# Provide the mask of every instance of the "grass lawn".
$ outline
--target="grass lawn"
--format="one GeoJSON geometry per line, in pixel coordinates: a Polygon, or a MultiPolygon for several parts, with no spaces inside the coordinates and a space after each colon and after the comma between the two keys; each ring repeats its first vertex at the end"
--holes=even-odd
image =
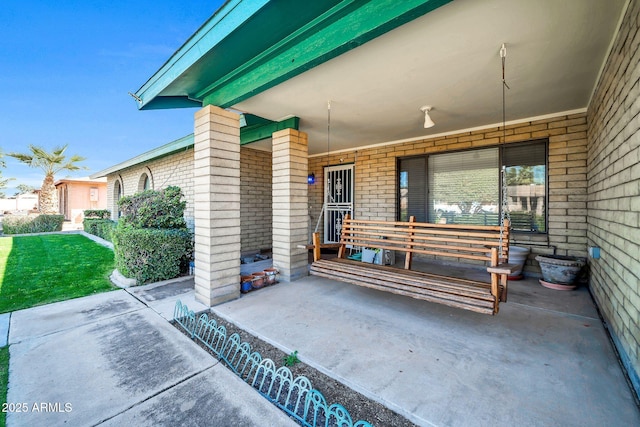
{"type": "MultiPolygon", "coordinates": [[[[7,394],[8,377],[9,363],[9,346],[4,347],[0,348],[0,406],[6,404],[7,394]]],[[[3,410],[0,414],[0,427],[4,427],[6,424],[6,414],[3,410]]]]}
{"type": "Polygon", "coordinates": [[[8,237],[0,238],[0,313],[8,312],[111,290],[116,288],[110,283],[108,276],[114,270],[114,258],[113,251],[96,243],[81,235],[73,234],[45,234],[47,235],[8,237]]]}

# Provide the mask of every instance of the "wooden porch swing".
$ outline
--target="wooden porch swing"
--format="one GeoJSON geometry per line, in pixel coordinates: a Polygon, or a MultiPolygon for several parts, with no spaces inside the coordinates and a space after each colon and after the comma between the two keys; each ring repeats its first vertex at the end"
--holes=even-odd
{"type": "Polygon", "coordinates": [[[499,303],[507,301],[507,285],[508,275],[512,274],[517,266],[504,263],[508,258],[508,240],[509,220],[498,226],[475,226],[451,224],[416,223],[414,216],[408,222],[392,221],[358,220],[346,217],[342,227],[338,256],[333,259],[320,259],[320,233],[314,233],[314,261],[311,267],[311,274],[371,288],[486,314],[496,314],[499,310],[499,303]],[[490,283],[411,270],[414,254],[431,256],[438,259],[489,261],[490,283]],[[346,258],[347,249],[353,247],[370,247],[379,250],[391,250],[405,253],[404,268],[371,264],[346,258]]]}
{"type": "MultiPolygon", "coordinates": [[[[362,286],[481,313],[495,315],[499,310],[499,303],[507,301],[508,278],[518,267],[514,264],[508,264],[510,222],[506,189],[506,172],[503,167],[502,172],[502,205],[500,226],[448,224],[440,224],[417,222],[413,216],[407,221],[356,220],[347,215],[343,220],[337,258],[331,259],[321,259],[321,249],[326,246],[321,243],[317,228],[312,237],[314,260],[310,270],[311,274],[362,286]],[[441,260],[484,262],[489,261],[488,271],[491,281],[485,282],[412,270],[413,259],[415,254],[441,260]],[[370,264],[346,258],[347,250],[353,248],[373,248],[377,251],[387,250],[405,253],[404,269],[391,266],[370,264]]],[[[503,143],[505,128],[505,91],[508,87],[505,80],[505,67],[506,49],[503,43],[500,54],[502,60],[503,120],[503,143]]]]}

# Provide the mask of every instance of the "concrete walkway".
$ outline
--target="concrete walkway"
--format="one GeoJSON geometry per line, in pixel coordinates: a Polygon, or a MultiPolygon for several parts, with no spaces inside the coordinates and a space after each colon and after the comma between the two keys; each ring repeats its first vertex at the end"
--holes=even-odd
{"type": "MultiPolygon", "coordinates": [[[[424,426],[640,426],[640,413],[586,288],[568,292],[546,290],[533,279],[510,283],[509,301],[495,317],[455,309],[310,276],[291,284],[283,283],[244,295],[240,299],[215,307],[213,311],[289,353],[297,349],[300,359],[424,426]]],[[[219,363],[167,322],[178,298],[196,312],[206,308],[194,300],[192,282],[187,279],[116,291],[20,311],[0,317],[0,328],[9,321],[10,366],[8,402],[24,404],[25,412],[8,412],[7,426],[93,426],[98,425],[173,426],[177,425],[280,426],[295,424],[219,363]]]]}
{"type": "Polygon", "coordinates": [[[192,289],[179,282],[136,288],[131,293],[121,290],[14,312],[11,316],[9,332],[10,358],[8,402],[16,404],[7,415],[7,426],[191,426],[216,425],[221,426],[296,425],[280,411],[167,322],[165,318],[171,318],[176,298],[182,298],[197,310],[192,289]]]}
{"type": "Polygon", "coordinates": [[[587,290],[555,291],[544,288],[534,279],[510,282],[509,303],[501,304],[500,313],[493,317],[425,302],[317,277],[309,277],[290,284],[282,283],[250,293],[237,300],[212,308],[215,313],[289,352],[297,350],[300,359],[400,413],[418,425],[433,426],[640,426],[640,413],[587,290]]]}

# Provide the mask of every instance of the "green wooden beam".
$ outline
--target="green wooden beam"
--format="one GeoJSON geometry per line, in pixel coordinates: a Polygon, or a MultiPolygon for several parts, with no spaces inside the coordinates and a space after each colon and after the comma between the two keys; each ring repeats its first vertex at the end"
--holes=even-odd
{"type": "Polygon", "coordinates": [[[292,117],[278,122],[271,122],[264,124],[259,124],[245,127],[240,129],[240,139],[241,145],[244,145],[271,137],[274,132],[289,128],[299,130],[299,117],[292,117]]]}
{"type": "Polygon", "coordinates": [[[381,35],[439,7],[452,0],[354,0],[348,1],[344,0],[271,47],[234,70],[226,74],[197,93],[192,97],[202,100],[203,105],[216,105],[224,108],[236,104],[363,44],[381,35]]]}

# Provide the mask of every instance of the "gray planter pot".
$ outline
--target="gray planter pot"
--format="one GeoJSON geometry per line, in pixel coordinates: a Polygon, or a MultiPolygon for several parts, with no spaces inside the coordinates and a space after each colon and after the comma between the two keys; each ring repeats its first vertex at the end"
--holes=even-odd
{"type": "Polygon", "coordinates": [[[546,282],[564,285],[573,285],[578,277],[582,269],[586,263],[582,258],[564,256],[556,255],[538,255],[535,259],[539,262],[544,280],[546,282]]]}

